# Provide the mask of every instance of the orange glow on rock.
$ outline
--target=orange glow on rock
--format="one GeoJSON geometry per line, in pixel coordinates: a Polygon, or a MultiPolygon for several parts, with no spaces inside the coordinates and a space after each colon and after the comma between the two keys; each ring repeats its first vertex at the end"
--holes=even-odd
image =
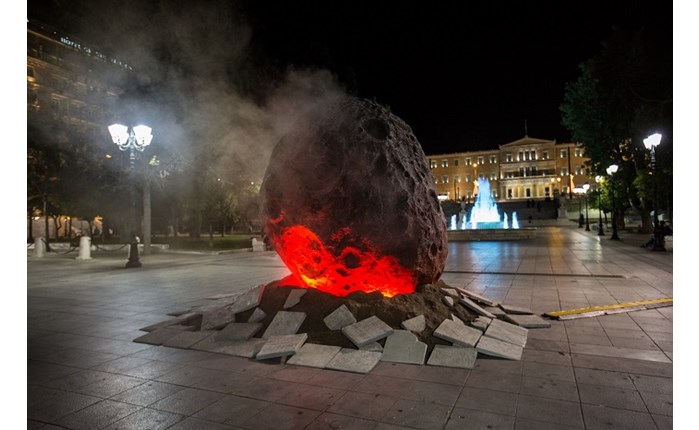
{"type": "Polygon", "coordinates": [[[324,244],[316,234],[306,227],[298,225],[284,229],[281,234],[273,238],[275,248],[283,261],[303,288],[314,288],[341,297],[357,291],[368,293],[379,291],[383,296],[392,297],[396,295],[414,293],[416,281],[412,271],[400,265],[396,258],[379,253],[367,240],[362,240],[351,237],[349,228],[342,228],[332,236],[332,244],[324,244]],[[337,246],[341,242],[343,246],[337,246]]]}

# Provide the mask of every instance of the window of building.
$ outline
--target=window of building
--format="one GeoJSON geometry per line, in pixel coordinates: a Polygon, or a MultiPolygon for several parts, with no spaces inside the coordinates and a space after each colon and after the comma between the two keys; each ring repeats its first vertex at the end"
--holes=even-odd
{"type": "Polygon", "coordinates": [[[585,167],[583,166],[578,166],[577,165],[575,174],[578,175],[584,175],[585,173],[585,167]]]}
{"type": "Polygon", "coordinates": [[[511,153],[507,153],[506,156],[506,161],[509,162],[513,162],[513,155],[511,153]]]}
{"type": "Polygon", "coordinates": [[[478,178],[481,179],[485,179],[485,178],[484,174],[480,173],[479,172],[478,178]]]}
{"type": "Polygon", "coordinates": [[[490,163],[492,164],[496,164],[497,162],[497,156],[495,155],[491,155],[490,158],[490,163]]]}
{"type": "Polygon", "coordinates": [[[569,192],[569,187],[565,185],[563,187],[562,185],[562,190],[563,194],[568,194],[569,192]]]}
{"type": "Polygon", "coordinates": [[[515,172],[507,172],[506,175],[507,178],[514,178],[515,176],[515,172]]]}
{"type": "Polygon", "coordinates": [[[549,155],[548,151],[543,151],[542,154],[542,158],[543,160],[547,160],[549,159],[549,155]]]}
{"type": "Polygon", "coordinates": [[[441,162],[441,167],[448,167],[448,161],[447,159],[443,159],[441,162]]]}
{"type": "Polygon", "coordinates": [[[568,169],[564,167],[565,168],[561,168],[561,176],[567,176],[568,174],[568,169]]]}
{"type": "Polygon", "coordinates": [[[497,173],[495,172],[491,172],[490,175],[490,180],[496,180],[497,178],[497,173]]]}
{"type": "Polygon", "coordinates": [[[532,160],[536,160],[536,152],[535,150],[531,150],[530,153],[530,159],[532,160]]]}
{"type": "Polygon", "coordinates": [[[442,176],[442,183],[449,183],[449,177],[447,175],[443,175],[445,176],[442,176]]]}
{"type": "Polygon", "coordinates": [[[454,183],[461,183],[461,180],[459,175],[455,175],[457,176],[454,176],[454,183]]]}
{"type": "Polygon", "coordinates": [[[432,159],[430,161],[430,168],[433,169],[437,167],[437,161],[432,159]]]}
{"type": "Polygon", "coordinates": [[[567,158],[566,149],[561,149],[560,152],[560,158],[567,158]]]}
{"type": "Polygon", "coordinates": [[[467,166],[471,166],[472,164],[471,158],[469,157],[464,159],[466,160],[465,161],[467,166]]]}
{"type": "Polygon", "coordinates": [[[458,159],[455,159],[453,160],[453,164],[456,168],[459,164],[459,160],[458,159]]]}
{"type": "Polygon", "coordinates": [[[497,192],[496,190],[492,190],[492,198],[497,199],[498,197],[497,192]]]}
{"type": "Polygon", "coordinates": [[[484,163],[484,158],[483,156],[479,156],[477,160],[479,165],[483,165],[484,163]]]}
{"type": "Polygon", "coordinates": [[[507,189],[507,197],[511,199],[513,197],[512,190],[513,189],[507,189]]]}
{"type": "Polygon", "coordinates": [[[524,161],[524,153],[523,151],[519,151],[518,154],[517,161],[524,161]]]}
{"type": "Polygon", "coordinates": [[[525,194],[527,198],[531,197],[531,190],[530,188],[526,188],[525,193],[525,194]]]}
{"type": "Polygon", "coordinates": [[[576,148],[575,151],[575,157],[582,157],[583,155],[583,149],[581,148],[576,148]]]}
{"type": "Polygon", "coordinates": [[[470,174],[466,174],[465,180],[467,183],[471,182],[471,176],[470,174]]]}

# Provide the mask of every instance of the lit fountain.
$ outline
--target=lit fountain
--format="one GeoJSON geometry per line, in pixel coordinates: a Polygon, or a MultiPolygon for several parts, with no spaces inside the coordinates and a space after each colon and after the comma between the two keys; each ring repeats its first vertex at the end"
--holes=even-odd
{"type": "Polygon", "coordinates": [[[529,238],[533,237],[534,228],[521,229],[516,212],[512,212],[510,224],[507,213],[503,211],[502,219],[497,206],[492,196],[489,179],[479,178],[478,183],[478,192],[468,220],[463,209],[459,214],[452,215],[449,228],[447,234],[450,241],[469,240],[503,240],[529,238]],[[485,230],[482,234],[479,230],[485,230]]]}

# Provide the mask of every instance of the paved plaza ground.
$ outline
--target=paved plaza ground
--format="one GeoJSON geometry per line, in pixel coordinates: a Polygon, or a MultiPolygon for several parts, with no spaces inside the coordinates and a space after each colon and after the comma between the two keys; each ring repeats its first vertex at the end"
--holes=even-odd
{"type": "MultiPolygon", "coordinates": [[[[479,357],[471,370],[381,362],[366,375],[258,361],[206,352],[163,347],[131,342],[145,333],[138,329],[168,319],[167,313],[205,303],[208,296],[240,290],[284,277],[288,272],[274,252],[240,252],[220,255],[165,253],[142,257],[143,268],[125,270],[126,253],[93,252],[91,261],[78,261],[75,254],[50,254],[40,259],[27,252],[27,424],[30,429],[318,429],[656,429],[673,429],[673,307],[565,321],[553,321],[550,329],[531,329],[521,362],[479,357]]],[[[673,253],[652,252],[638,246],[648,237],[624,233],[619,243],[572,226],[538,228],[537,239],[524,241],[451,243],[443,280],[510,305],[532,308],[536,313],[673,296],[673,253]]]]}

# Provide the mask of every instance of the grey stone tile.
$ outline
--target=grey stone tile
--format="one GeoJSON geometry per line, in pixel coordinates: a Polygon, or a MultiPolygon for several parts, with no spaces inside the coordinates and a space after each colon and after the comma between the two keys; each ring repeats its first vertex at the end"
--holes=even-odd
{"type": "Polygon", "coordinates": [[[327,327],[331,330],[339,330],[345,327],[357,322],[354,316],[344,304],[343,304],[325,317],[323,320],[327,327]]]}
{"type": "Polygon", "coordinates": [[[583,428],[583,422],[579,403],[560,400],[540,398],[528,395],[520,395],[518,401],[516,415],[517,418],[529,419],[542,421],[558,425],[559,424],[583,428]]]}
{"type": "Polygon", "coordinates": [[[518,346],[523,347],[526,345],[528,333],[527,329],[495,319],[494,319],[489,326],[484,335],[484,336],[511,343],[518,346]]]}
{"type": "Polygon", "coordinates": [[[428,365],[433,366],[437,366],[466,369],[472,369],[475,363],[477,354],[476,349],[472,347],[449,346],[443,345],[435,345],[427,362],[428,365]]]}
{"type": "Polygon", "coordinates": [[[144,343],[154,345],[162,345],[163,343],[181,333],[182,333],[182,329],[168,328],[158,328],[154,330],[133,340],[135,342],[140,343],[144,343]]]}
{"type": "Polygon", "coordinates": [[[672,430],[674,422],[672,416],[668,416],[653,414],[651,415],[658,429],[659,430],[672,430]]]}
{"type": "Polygon", "coordinates": [[[631,359],[647,361],[653,361],[663,363],[671,363],[671,361],[664,353],[657,351],[642,350],[609,346],[575,344],[571,344],[571,353],[576,354],[583,354],[617,358],[631,359]]]}
{"type": "Polygon", "coordinates": [[[626,373],[584,368],[575,368],[575,375],[577,383],[582,383],[592,385],[598,385],[623,389],[628,390],[635,390],[636,388],[633,383],[631,377],[626,373]]]}
{"type": "Polygon", "coordinates": [[[225,394],[211,392],[193,388],[185,388],[148,406],[154,409],[186,415],[192,415],[200,410],[222,398],[225,394]]]}
{"type": "Polygon", "coordinates": [[[309,425],[304,429],[309,430],[336,429],[361,430],[373,429],[378,423],[364,419],[329,413],[325,412],[318,417],[309,425]]]}
{"type": "Polygon", "coordinates": [[[520,360],[522,355],[523,348],[521,346],[497,339],[486,336],[482,336],[476,345],[475,348],[478,353],[511,360],[520,360]]]}
{"type": "Polygon", "coordinates": [[[379,361],[382,354],[378,352],[355,350],[343,348],[333,358],[326,366],[329,369],[360,373],[368,373],[374,368],[379,361]]]}
{"type": "Polygon", "coordinates": [[[354,392],[350,391],[345,393],[340,399],[327,409],[328,412],[371,420],[381,420],[398,399],[395,397],[385,395],[354,392]]]}
{"type": "Polygon", "coordinates": [[[188,417],[173,426],[167,430],[233,430],[239,428],[228,425],[222,424],[191,417],[188,417]]]}
{"type": "Polygon", "coordinates": [[[420,381],[436,382],[438,383],[455,385],[460,387],[463,386],[470,373],[469,370],[458,368],[451,368],[432,366],[421,366],[414,375],[411,375],[410,378],[420,381]]]}
{"type": "Polygon", "coordinates": [[[587,428],[611,428],[625,430],[648,430],[657,429],[654,421],[650,414],[626,410],[614,409],[602,406],[583,404],[582,409],[587,428]]]}
{"type": "Polygon", "coordinates": [[[112,397],[111,400],[138,405],[144,407],[184,389],[184,387],[166,383],[154,381],[147,381],[147,382],[120,393],[112,397]]]}
{"type": "Polygon", "coordinates": [[[54,421],[62,416],[81,410],[102,400],[97,397],[84,395],[51,388],[44,387],[28,386],[27,393],[27,418],[45,423],[54,421]]]}
{"type": "Polygon", "coordinates": [[[236,323],[234,322],[229,324],[217,333],[215,335],[215,341],[242,341],[250,339],[262,329],[262,323],[236,323]]]}
{"type": "Polygon", "coordinates": [[[269,406],[270,402],[231,395],[226,396],[195,413],[193,417],[228,425],[239,425],[269,406]]]}
{"type": "Polygon", "coordinates": [[[647,412],[646,407],[638,391],[626,390],[614,387],[610,387],[597,385],[591,385],[580,383],[578,387],[580,394],[580,399],[582,403],[587,404],[599,405],[613,408],[631,410],[642,412],[647,412]]]}
{"type": "Polygon", "coordinates": [[[462,288],[455,287],[457,290],[463,294],[467,295],[470,298],[486,306],[493,307],[498,305],[499,303],[483,296],[475,292],[462,288]]]}
{"type": "MultiPolygon", "coordinates": [[[[292,382],[261,377],[258,377],[245,384],[240,384],[234,387],[231,394],[271,402],[275,402],[289,393],[297,386],[307,387],[309,385],[303,384],[299,384],[292,382]]],[[[269,365],[264,365],[268,367],[269,365]]]]}
{"type": "Polygon", "coordinates": [[[211,330],[205,331],[184,331],[172,337],[163,342],[163,346],[177,348],[181,348],[186,349],[203,340],[210,336],[214,335],[215,331],[211,330]]]}
{"type": "Polygon", "coordinates": [[[458,300],[462,305],[480,315],[490,318],[496,318],[496,315],[490,312],[474,302],[468,297],[463,296],[458,300]]]}
{"type": "Polygon", "coordinates": [[[260,307],[256,308],[248,319],[247,323],[254,323],[262,321],[265,318],[266,314],[260,307]]]}
{"type": "Polygon", "coordinates": [[[296,334],[301,325],[306,318],[306,314],[302,312],[297,312],[279,311],[274,317],[265,331],[262,336],[263,340],[273,336],[296,334]]]}
{"type": "Polygon", "coordinates": [[[554,424],[536,420],[521,418],[515,418],[515,430],[568,430],[583,429],[583,427],[577,427],[565,425],[558,423],[554,424]]]}
{"type": "Polygon", "coordinates": [[[447,306],[452,307],[454,306],[454,298],[450,296],[446,296],[442,297],[442,300],[447,306]]]}
{"type": "Polygon", "coordinates": [[[454,408],[444,430],[480,429],[509,430],[514,428],[515,417],[511,416],[497,414],[489,412],[464,408],[454,408]]]}
{"type": "Polygon", "coordinates": [[[73,429],[82,430],[92,430],[98,428],[103,428],[141,409],[140,406],[108,400],[104,400],[100,402],[87,407],[81,410],[65,416],[55,421],[58,425],[73,429]]]}
{"type": "Polygon", "coordinates": [[[518,306],[508,305],[500,303],[499,307],[508,314],[513,314],[530,315],[534,313],[530,309],[518,306]]]}
{"type": "Polygon", "coordinates": [[[360,347],[358,349],[366,351],[381,352],[383,352],[384,348],[379,342],[373,342],[368,344],[367,344],[360,347]]]}
{"type": "Polygon", "coordinates": [[[185,418],[181,415],[167,412],[144,408],[106,427],[105,430],[140,430],[144,429],[155,430],[164,430],[185,418]]]}
{"type": "Polygon", "coordinates": [[[415,333],[419,333],[423,332],[426,328],[426,323],[425,316],[422,314],[404,321],[401,323],[401,327],[407,330],[409,330],[415,333]]]}
{"type": "Polygon", "coordinates": [[[515,416],[517,400],[517,394],[480,388],[463,387],[462,391],[459,396],[454,408],[464,408],[494,413],[502,415],[515,416]]]}
{"type": "Polygon", "coordinates": [[[488,312],[492,314],[497,318],[503,317],[507,314],[499,307],[483,306],[483,309],[488,312]]]}
{"type": "Polygon", "coordinates": [[[259,305],[262,296],[265,288],[265,284],[260,284],[248,290],[232,296],[220,299],[213,304],[197,308],[196,311],[201,312],[203,316],[202,325],[202,330],[216,329],[220,328],[235,320],[235,315],[253,308],[259,305]]]}
{"type": "Polygon", "coordinates": [[[540,378],[560,380],[575,383],[576,381],[572,366],[544,363],[525,362],[523,365],[522,372],[524,376],[538,377],[540,378]]]}
{"type": "Polygon", "coordinates": [[[465,386],[473,388],[482,388],[499,391],[503,391],[511,393],[519,393],[521,387],[522,375],[514,373],[507,373],[488,371],[475,371],[471,373],[466,381],[465,386]]]}
{"type": "Polygon", "coordinates": [[[557,379],[534,377],[523,375],[522,381],[521,394],[529,395],[546,398],[578,402],[580,400],[576,383],[557,379]]]}
{"type": "Polygon", "coordinates": [[[381,420],[386,423],[403,426],[412,427],[423,429],[442,429],[444,426],[449,416],[451,408],[450,406],[441,405],[411,401],[411,400],[398,399],[381,420]]]}
{"type": "Polygon", "coordinates": [[[630,374],[629,377],[638,391],[672,395],[673,393],[673,379],[670,377],[662,377],[639,374],[630,374]]]}
{"type": "Polygon", "coordinates": [[[295,334],[275,336],[270,336],[255,357],[258,360],[290,356],[298,352],[309,336],[305,333],[301,334],[295,334]]]}
{"type": "Polygon", "coordinates": [[[672,363],[667,363],[630,359],[620,360],[616,358],[603,356],[598,356],[583,354],[571,354],[574,367],[590,368],[595,369],[647,375],[651,376],[672,377],[672,363]]]}
{"type": "Polygon", "coordinates": [[[144,327],[139,330],[143,331],[150,332],[154,331],[158,329],[165,328],[173,326],[179,326],[180,330],[184,328],[182,326],[196,318],[197,314],[190,312],[188,312],[177,317],[163,321],[144,327]]]}
{"type": "Polygon", "coordinates": [[[284,304],[283,305],[283,309],[287,309],[291,308],[300,302],[302,297],[307,293],[307,289],[293,288],[290,292],[284,304]]]}
{"type": "Polygon", "coordinates": [[[327,387],[343,389],[351,389],[364,379],[363,375],[347,373],[340,371],[326,370],[322,370],[310,378],[307,382],[308,384],[327,387]]]}
{"type": "Polygon", "coordinates": [[[570,366],[573,364],[569,353],[557,351],[552,351],[529,349],[531,340],[528,340],[528,347],[523,350],[522,361],[527,362],[534,362],[570,366]]]}
{"type": "Polygon", "coordinates": [[[105,374],[106,376],[99,380],[77,389],[82,393],[103,398],[107,398],[139,385],[145,382],[143,379],[124,375],[110,374],[105,374]]]}
{"type": "Polygon", "coordinates": [[[342,347],[336,346],[305,343],[298,352],[287,360],[287,364],[305,366],[319,368],[324,368],[340,350],[342,347]]]}
{"type": "Polygon", "coordinates": [[[275,402],[278,404],[283,404],[313,410],[324,411],[334,404],[346,391],[327,387],[319,387],[301,384],[299,384],[293,387],[295,388],[275,402]]]}
{"type": "Polygon", "coordinates": [[[433,331],[433,336],[453,343],[457,345],[469,347],[474,347],[480,338],[482,334],[479,330],[466,326],[462,323],[459,323],[452,320],[445,320],[433,331]]]}
{"type": "Polygon", "coordinates": [[[320,415],[319,411],[283,405],[276,405],[269,407],[241,424],[241,427],[252,429],[274,429],[278,430],[289,429],[303,429],[316,419],[320,415]]]}
{"type": "Polygon", "coordinates": [[[420,342],[415,334],[407,330],[394,330],[392,334],[386,338],[381,361],[422,365],[424,363],[427,350],[427,344],[420,342]]]}
{"type": "Polygon", "coordinates": [[[536,315],[521,315],[514,314],[510,315],[506,315],[505,318],[508,321],[518,326],[530,329],[539,328],[547,328],[551,327],[551,323],[536,315]]]}
{"type": "Polygon", "coordinates": [[[386,337],[393,333],[393,329],[388,325],[377,317],[376,316],[372,316],[353,324],[351,324],[342,328],[342,333],[359,348],[370,343],[377,341],[386,337]]]}
{"type": "Polygon", "coordinates": [[[662,394],[646,392],[639,392],[649,412],[654,415],[660,415],[673,416],[673,394],[662,394]]]}

